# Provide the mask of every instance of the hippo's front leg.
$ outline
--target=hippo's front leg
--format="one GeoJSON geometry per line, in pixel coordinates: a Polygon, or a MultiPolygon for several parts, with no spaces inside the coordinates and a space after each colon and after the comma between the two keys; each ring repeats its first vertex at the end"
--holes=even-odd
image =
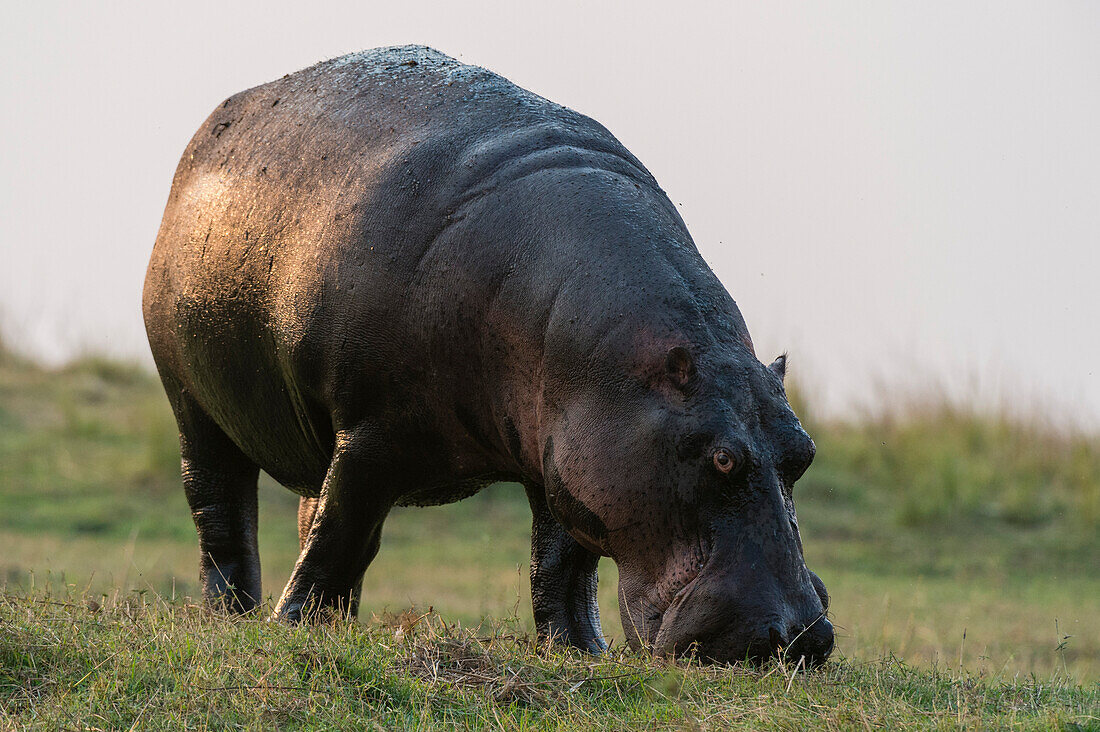
{"type": "MultiPolygon", "coordinates": [[[[299,500],[298,523],[298,528],[300,544],[300,552],[305,550],[317,511],[319,498],[303,497],[299,500]]],[[[351,596],[350,608],[357,608],[362,592],[362,577],[353,590],[351,596]]]]}
{"type": "MultiPolygon", "coordinates": [[[[308,535],[304,535],[302,551],[274,614],[279,619],[295,622],[312,617],[322,618],[331,614],[354,617],[358,610],[359,590],[364,571],[378,551],[383,522],[392,503],[371,479],[380,471],[369,429],[338,433],[334,455],[319,497],[309,509],[308,535]]],[[[301,531],[304,517],[299,515],[301,531]]]]}
{"type": "Polygon", "coordinates": [[[597,568],[599,556],[580,546],[553,517],[547,507],[543,490],[540,486],[525,486],[533,514],[531,568],[531,584],[533,611],[538,638],[574,646],[591,653],[600,653],[608,648],[602,633],[597,600],[597,568]]]}

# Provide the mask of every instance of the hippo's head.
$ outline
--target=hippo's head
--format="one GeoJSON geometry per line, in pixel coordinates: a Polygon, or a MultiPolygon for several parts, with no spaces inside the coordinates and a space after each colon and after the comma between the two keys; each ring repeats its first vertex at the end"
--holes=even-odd
{"type": "Polygon", "coordinates": [[[751,345],[699,346],[674,339],[639,347],[605,350],[604,357],[588,358],[583,373],[563,374],[555,380],[551,421],[546,424],[543,443],[543,473],[548,501],[557,520],[587,549],[614,558],[620,573],[619,594],[623,627],[631,644],[670,655],[694,652],[702,658],[722,662],[763,659],[779,653],[811,665],[825,660],[834,646],[833,628],[826,616],[829,598],[822,582],[805,564],[793,500],[794,485],[814,459],[815,447],[789,405],[784,389],[785,356],[766,367],[752,355],[751,345]]]}

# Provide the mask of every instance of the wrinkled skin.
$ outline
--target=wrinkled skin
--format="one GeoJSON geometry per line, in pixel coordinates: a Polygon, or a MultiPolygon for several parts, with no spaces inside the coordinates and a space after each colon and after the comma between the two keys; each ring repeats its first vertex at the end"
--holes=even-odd
{"type": "Polygon", "coordinates": [[[180,428],[184,486],[199,536],[204,596],[209,603],[248,612],[261,598],[255,484],[259,468],[301,495],[301,554],[274,614],[292,622],[317,612],[356,612],[362,575],[377,550],[382,525],[391,506],[454,502],[499,479],[522,482],[532,507],[532,595],[539,635],[595,652],[605,649],[596,603],[597,561],[608,555],[619,565],[622,618],[630,643],[724,662],[765,657],[783,650],[819,663],[833,648],[825,588],[804,564],[791,487],[812,460],[814,447],[786,402],[783,358],[766,368],[757,358],[737,306],[699,255],[678,213],[644,167],[599,123],[517,88],[500,77],[420,47],[375,50],[327,62],[231,97],[200,127],[180,162],[148,271],[143,304],[150,345],[180,428]]]}

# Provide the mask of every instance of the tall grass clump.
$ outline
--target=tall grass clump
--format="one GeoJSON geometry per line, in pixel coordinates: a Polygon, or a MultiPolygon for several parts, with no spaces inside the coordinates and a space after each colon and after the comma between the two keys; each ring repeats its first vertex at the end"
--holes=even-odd
{"type": "Polygon", "coordinates": [[[875,415],[852,421],[809,421],[824,476],[858,486],[864,498],[881,498],[896,525],[915,527],[942,526],[973,522],[1028,528],[1058,523],[1080,530],[1100,528],[1100,437],[1060,430],[1039,419],[1026,421],[997,412],[991,413],[956,405],[944,398],[928,397],[888,405],[875,415]]]}

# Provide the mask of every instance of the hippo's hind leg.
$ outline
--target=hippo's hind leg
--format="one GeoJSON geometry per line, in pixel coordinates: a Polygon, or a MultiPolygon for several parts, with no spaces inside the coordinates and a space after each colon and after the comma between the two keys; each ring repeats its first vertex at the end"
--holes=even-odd
{"type": "Polygon", "coordinates": [[[532,533],[531,582],[533,611],[538,638],[568,644],[592,653],[599,653],[607,649],[601,628],[597,598],[597,568],[599,557],[578,544],[550,514],[541,486],[525,485],[533,515],[532,533]]]}
{"type": "Polygon", "coordinates": [[[172,401],[180,432],[182,478],[187,499],[198,535],[201,554],[200,573],[204,600],[209,606],[227,609],[233,612],[248,612],[259,604],[261,596],[261,575],[257,539],[258,518],[257,501],[257,480],[259,470],[186,392],[180,390],[172,401]]]}
{"type": "Polygon", "coordinates": [[[380,465],[372,429],[364,429],[337,432],[333,457],[318,499],[312,506],[304,500],[299,508],[299,530],[304,539],[301,553],[275,612],[277,618],[294,622],[313,617],[322,618],[334,614],[353,617],[357,613],[360,587],[364,571],[377,552],[383,523],[393,502],[376,483],[380,465]]]}

